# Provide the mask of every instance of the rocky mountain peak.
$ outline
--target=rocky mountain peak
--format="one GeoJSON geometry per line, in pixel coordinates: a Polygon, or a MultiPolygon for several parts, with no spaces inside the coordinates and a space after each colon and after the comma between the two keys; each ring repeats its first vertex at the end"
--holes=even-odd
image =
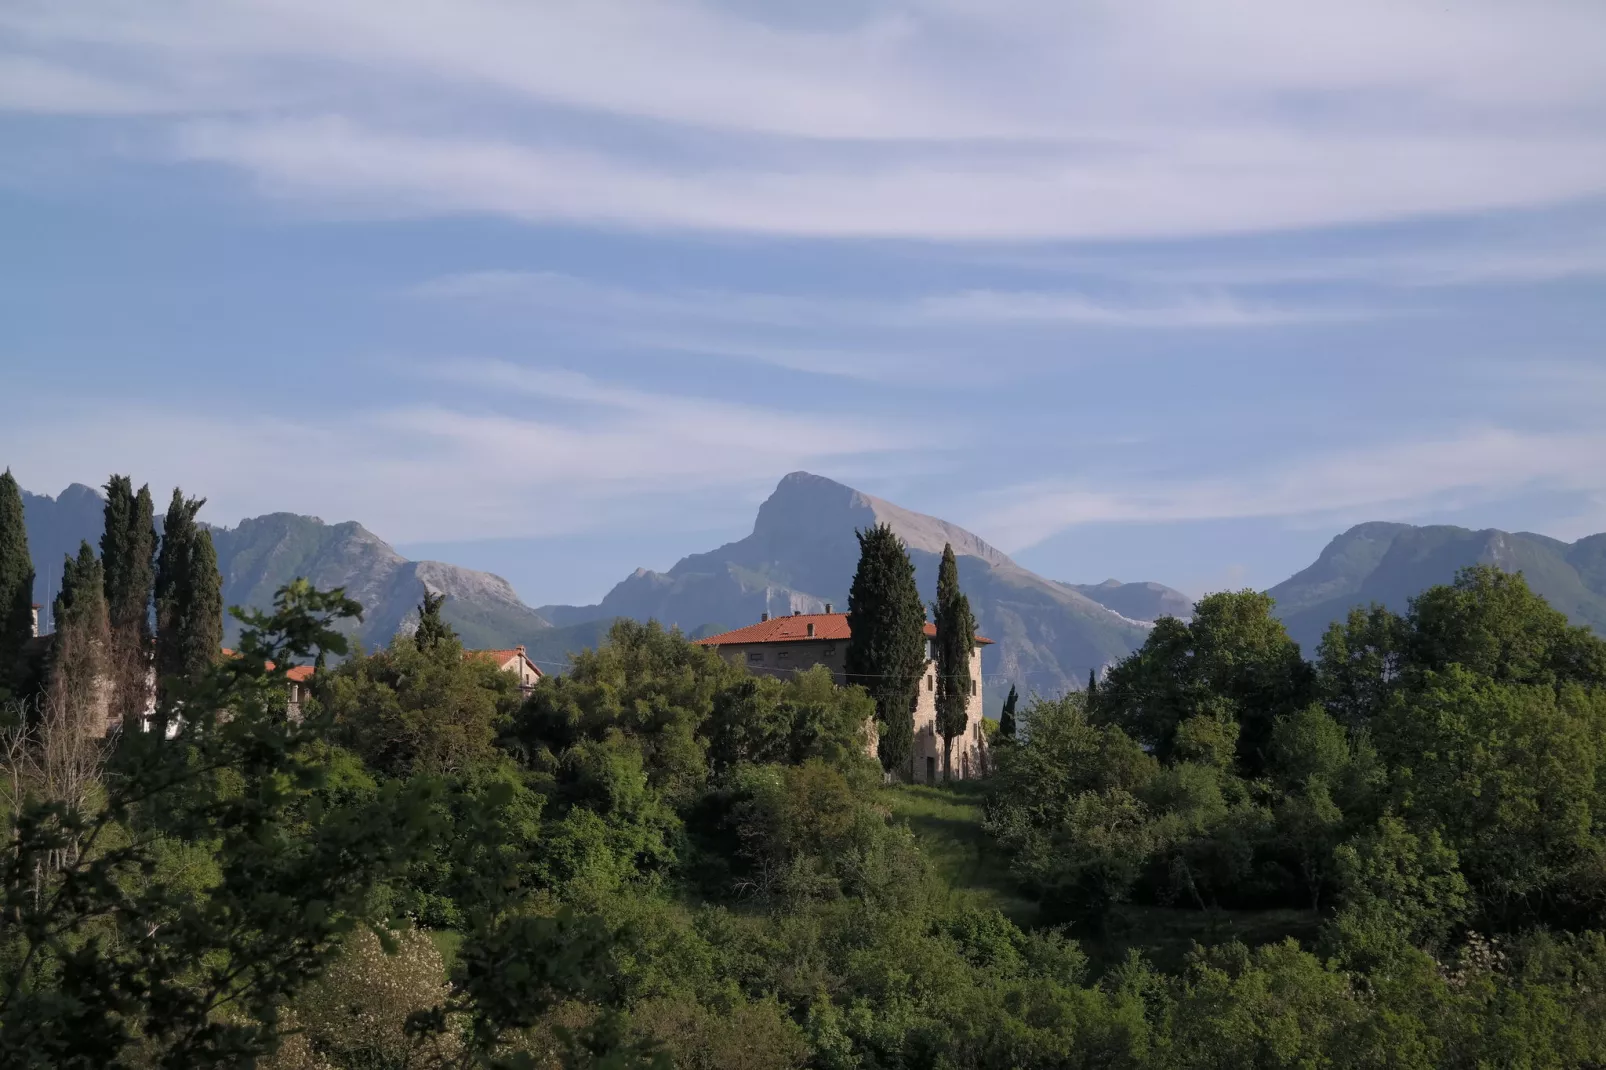
{"type": "Polygon", "coordinates": [[[977,557],[993,565],[1013,565],[1009,557],[967,530],[943,520],[909,510],[815,474],[800,471],[787,474],[759,510],[754,529],[754,538],[774,546],[840,539],[844,533],[882,523],[889,524],[911,549],[940,554],[945,545],[952,545],[955,555],[977,557]]]}

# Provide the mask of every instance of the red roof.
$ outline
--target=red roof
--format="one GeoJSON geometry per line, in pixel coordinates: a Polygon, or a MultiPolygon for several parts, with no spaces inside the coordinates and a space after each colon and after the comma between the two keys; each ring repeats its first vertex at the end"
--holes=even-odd
{"type": "Polygon", "coordinates": [[[465,659],[491,661],[500,666],[511,660],[518,658],[523,659],[537,675],[544,675],[539,668],[528,658],[525,647],[519,646],[513,649],[495,650],[465,650],[463,654],[465,659]]]}
{"type": "MultiPolygon", "coordinates": [[[[292,682],[301,683],[310,680],[316,671],[314,666],[308,665],[296,665],[289,667],[286,671],[286,678],[292,682]]],[[[232,648],[223,647],[221,651],[224,657],[232,659],[239,656],[232,648]]],[[[266,671],[272,672],[276,668],[275,663],[270,660],[264,663],[266,671]]]]}
{"type": "MultiPolygon", "coordinates": [[[[781,616],[696,641],[699,645],[712,646],[817,640],[824,641],[844,641],[852,637],[847,614],[843,613],[805,614],[781,616]],[[813,635],[808,634],[811,623],[813,627],[813,635]]],[[[924,624],[924,633],[929,638],[936,638],[936,626],[929,621],[924,624]]],[[[975,638],[978,644],[990,645],[993,641],[977,634],[975,638]]]]}

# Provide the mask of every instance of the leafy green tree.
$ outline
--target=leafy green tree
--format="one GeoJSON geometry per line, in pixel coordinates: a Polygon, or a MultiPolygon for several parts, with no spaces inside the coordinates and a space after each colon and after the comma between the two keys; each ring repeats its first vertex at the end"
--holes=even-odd
{"type": "Polygon", "coordinates": [[[1017,688],[1012,684],[1004,702],[1000,716],[998,734],[1000,738],[1013,741],[1017,738],[1016,712],[1018,700],[1017,688]]]}
{"type": "MultiPolygon", "coordinates": [[[[611,626],[605,644],[574,656],[568,673],[543,680],[514,718],[504,743],[530,768],[553,776],[562,770],[566,752],[584,742],[603,743],[620,736],[636,746],[650,786],[678,807],[691,804],[703,790],[708,776],[707,729],[718,696],[748,677],[744,669],[731,665],[713,651],[687,641],[678,630],[667,630],[652,620],[645,625],[622,618],[611,626]]],[[[746,745],[731,739],[729,755],[746,745]]]]}
{"type": "Polygon", "coordinates": [[[946,543],[939,567],[936,602],[934,609],[936,632],[936,728],[944,743],[943,768],[945,781],[952,778],[951,748],[953,740],[963,735],[969,726],[968,709],[974,684],[971,676],[970,665],[975,646],[976,621],[967,598],[960,589],[957,562],[950,544],[946,543]]]}
{"type": "Polygon", "coordinates": [[[1273,612],[1273,601],[1262,593],[1247,591],[1213,594],[1199,601],[1189,624],[1170,617],[1160,618],[1142,648],[1113,668],[1098,695],[1097,716],[1121,726],[1164,758],[1170,754],[1177,725],[1196,714],[1230,716],[1240,723],[1238,759],[1244,771],[1253,776],[1264,766],[1268,741],[1276,718],[1305,705],[1313,695],[1313,673],[1273,612]]]}
{"type": "Polygon", "coordinates": [[[1549,920],[1576,923],[1600,914],[1593,893],[1585,892],[1598,878],[1602,844],[1596,829],[1602,801],[1599,785],[1606,776],[1606,690],[1502,683],[1454,664],[1442,673],[1423,672],[1416,686],[1395,695],[1372,729],[1378,751],[1390,769],[1390,796],[1399,814],[1415,830],[1437,829],[1459,857],[1461,869],[1478,900],[1483,925],[1500,931],[1549,920]]]}
{"type": "Polygon", "coordinates": [[[153,634],[151,620],[157,542],[152,499],[147,485],[134,492],[130,477],[113,475],[105,486],[104,526],[100,547],[111,636],[112,704],[114,717],[131,721],[142,713],[147,703],[147,677],[151,663],[153,634]]]}
{"type": "Polygon", "coordinates": [[[373,768],[387,776],[400,777],[421,774],[467,774],[477,766],[493,762],[497,758],[496,739],[520,702],[517,680],[487,661],[466,656],[456,638],[440,638],[427,648],[419,645],[414,636],[398,635],[386,649],[364,657],[351,658],[320,680],[316,690],[321,707],[333,718],[337,738],[373,768]]]}
{"type": "Polygon", "coordinates": [[[1386,815],[1373,826],[1337,848],[1334,853],[1340,891],[1341,915],[1335,920],[1333,935],[1345,954],[1366,956],[1360,963],[1374,963],[1387,956],[1387,948],[1397,939],[1416,947],[1441,950],[1454,930],[1466,920],[1473,905],[1470,890],[1460,871],[1457,853],[1443,842],[1437,830],[1430,829],[1418,836],[1398,816],[1386,815]]]}
{"type": "Polygon", "coordinates": [[[1520,574],[1509,574],[1486,564],[1460,570],[1453,585],[1430,588],[1411,601],[1406,655],[1413,668],[1441,671],[1453,664],[1500,682],[1606,685],[1606,644],[1586,629],[1570,625],[1567,618],[1530,589],[1520,574]]]}
{"type": "Polygon", "coordinates": [[[446,597],[445,592],[433,593],[426,587],[419,607],[419,623],[414,635],[415,643],[420,650],[429,650],[442,641],[452,640],[456,638],[455,631],[442,619],[441,610],[446,597]]]}
{"type": "Polygon", "coordinates": [[[1368,608],[1352,608],[1344,621],[1331,623],[1319,646],[1317,664],[1317,688],[1329,709],[1340,722],[1351,727],[1361,727],[1382,708],[1389,689],[1399,678],[1404,666],[1405,621],[1381,605],[1373,604],[1368,608]]]}
{"type": "Polygon", "coordinates": [[[700,733],[707,741],[707,758],[710,770],[717,775],[743,763],[796,765],[817,758],[838,769],[847,769],[865,761],[867,729],[874,719],[874,703],[861,688],[836,687],[827,668],[817,666],[783,680],[767,677],[740,678],[715,695],[708,720],[700,733]]]}
{"type": "Polygon", "coordinates": [[[32,634],[32,598],[35,573],[29,551],[21,491],[8,467],[0,477],[0,689],[19,690],[23,675],[23,650],[32,634]]]}
{"type": "Polygon", "coordinates": [[[925,613],[915,582],[914,567],[903,543],[889,525],[879,524],[866,531],[856,532],[860,547],[860,557],[849,594],[849,617],[852,634],[846,653],[846,680],[865,687],[875,701],[879,733],[878,751],[884,771],[909,776],[913,754],[913,712],[919,683],[926,666],[925,613]]]}

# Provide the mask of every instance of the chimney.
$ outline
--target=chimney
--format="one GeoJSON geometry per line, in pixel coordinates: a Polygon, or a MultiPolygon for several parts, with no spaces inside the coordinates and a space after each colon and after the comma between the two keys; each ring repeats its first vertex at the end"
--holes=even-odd
{"type": "Polygon", "coordinates": [[[824,605],[824,614],[830,614],[833,612],[833,608],[832,603],[826,602],[824,605]]]}
{"type": "Polygon", "coordinates": [[[524,655],[527,648],[523,645],[517,645],[515,648],[516,653],[520,655],[524,655]]]}
{"type": "Polygon", "coordinates": [[[795,609],[791,612],[793,617],[801,615],[801,610],[795,609]]]}
{"type": "Polygon", "coordinates": [[[770,619],[770,614],[766,611],[761,613],[761,622],[766,622],[770,619]]]}
{"type": "Polygon", "coordinates": [[[807,637],[813,638],[815,634],[815,624],[811,622],[806,625],[807,637]]]}

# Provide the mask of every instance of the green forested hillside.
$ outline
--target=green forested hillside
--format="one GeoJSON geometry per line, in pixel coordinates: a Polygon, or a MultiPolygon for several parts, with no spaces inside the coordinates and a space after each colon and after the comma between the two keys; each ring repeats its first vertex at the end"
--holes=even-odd
{"type": "Polygon", "coordinates": [[[124,733],[108,751],[65,748],[80,699],[48,689],[37,707],[11,706],[3,797],[11,822],[0,893],[0,1065],[321,1067],[1366,1067],[1594,1067],[1606,1059],[1606,645],[1533,596],[1522,580],[1486,567],[1424,592],[1400,614],[1361,611],[1327,633],[1314,668],[1298,655],[1263,594],[1206,598],[1189,623],[1163,622],[1096,690],[1022,710],[1020,738],[993,737],[991,777],[955,787],[888,785],[864,746],[871,699],[819,672],[759,679],[655,625],[615,622],[601,645],[522,699],[511,677],[469,660],[441,620],[316,676],[298,719],[288,716],[281,665],[340,648],[345,599],[294,585],[242,634],[242,654],[172,691],[178,734],[124,733]]]}

